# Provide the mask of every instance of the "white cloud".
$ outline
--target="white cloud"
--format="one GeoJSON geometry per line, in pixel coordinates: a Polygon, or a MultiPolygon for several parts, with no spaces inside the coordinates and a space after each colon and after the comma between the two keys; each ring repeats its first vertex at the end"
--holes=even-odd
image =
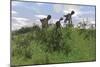
{"type": "MultiPolygon", "coordinates": [[[[80,13],[80,7],[75,5],[65,5],[55,4],[53,7],[55,12],[58,13],[64,12],[62,13],[66,14],[71,13],[72,10],[76,12],[75,13],[72,17],[78,18],[78,16],[80,13]]],[[[63,20],[62,22],[64,22],[63,20]]],[[[63,24],[62,23],[62,25],[63,25],[63,24]]]]}
{"type": "Polygon", "coordinates": [[[45,3],[35,3],[40,6],[44,4],[45,3]]]}
{"type": "Polygon", "coordinates": [[[76,15],[77,17],[79,13],[80,15],[80,6],[74,5],[64,5],[64,14],[69,13],[71,13],[72,10],[76,12],[75,13],[73,16],[75,17],[76,15]]]}
{"type": "Polygon", "coordinates": [[[46,18],[48,16],[44,15],[36,15],[34,16],[41,19],[42,18],[46,18]]]}
{"type": "Polygon", "coordinates": [[[21,28],[21,26],[20,25],[15,23],[15,25],[13,22],[12,26],[12,30],[17,30],[21,28]]]}
{"type": "Polygon", "coordinates": [[[90,24],[95,24],[95,21],[90,21],[90,24]]]}
{"type": "Polygon", "coordinates": [[[17,14],[17,12],[16,11],[12,11],[12,14],[17,14]]]}
{"type": "Polygon", "coordinates": [[[41,23],[39,19],[35,19],[34,21],[33,19],[33,25],[41,26],[41,23]]]}
{"type": "Polygon", "coordinates": [[[86,27],[86,29],[92,28],[91,27],[92,23],[94,28],[95,28],[95,21],[89,21],[86,27]]]}
{"type": "Polygon", "coordinates": [[[16,30],[21,28],[21,27],[29,25],[29,19],[18,17],[12,17],[12,30],[16,30]]]}
{"type": "Polygon", "coordinates": [[[66,14],[70,12],[66,10],[65,11],[64,9],[64,14],[66,14]]]}
{"type": "Polygon", "coordinates": [[[17,20],[18,21],[28,21],[30,19],[19,17],[12,17],[12,18],[17,20]]]}
{"type": "Polygon", "coordinates": [[[54,12],[59,13],[62,11],[62,5],[58,4],[54,4],[53,7],[54,12]]]}
{"type": "Polygon", "coordinates": [[[34,25],[41,26],[41,22],[37,19],[36,21],[36,19],[32,20],[26,18],[18,17],[12,17],[12,30],[17,30],[23,27],[30,27],[34,25]]]}

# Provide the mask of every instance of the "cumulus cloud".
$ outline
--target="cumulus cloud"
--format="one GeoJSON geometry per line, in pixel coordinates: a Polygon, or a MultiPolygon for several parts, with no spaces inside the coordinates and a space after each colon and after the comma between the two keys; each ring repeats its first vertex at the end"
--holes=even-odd
{"type": "Polygon", "coordinates": [[[29,20],[25,18],[13,17],[12,18],[12,30],[16,30],[21,28],[21,27],[29,25],[28,20],[29,22],[29,20]]]}
{"type": "Polygon", "coordinates": [[[78,15],[80,11],[80,8],[78,6],[74,5],[65,5],[59,4],[55,4],[54,6],[53,4],[54,12],[61,14],[66,14],[71,13],[72,10],[76,12],[75,13],[72,17],[75,17],[75,19],[78,15]]]}
{"type": "Polygon", "coordinates": [[[37,26],[41,26],[41,23],[39,19],[34,19],[36,20],[33,20],[32,24],[37,26]]]}
{"type": "Polygon", "coordinates": [[[75,13],[73,16],[78,16],[79,13],[80,15],[80,7],[76,5],[64,5],[64,12],[63,10],[64,14],[70,13],[72,10],[76,12],[75,13]]]}
{"type": "Polygon", "coordinates": [[[65,11],[64,9],[64,14],[66,14],[70,12],[66,10],[65,11]]]}
{"type": "Polygon", "coordinates": [[[91,26],[92,24],[95,29],[95,21],[89,21],[86,27],[86,29],[91,28],[91,26]]]}
{"type": "Polygon", "coordinates": [[[39,18],[39,19],[48,17],[45,15],[35,15],[35,17],[39,18]]]}
{"type": "Polygon", "coordinates": [[[41,22],[37,19],[31,20],[26,18],[18,17],[12,17],[12,30],[17,30],[23,27],[30,27],[34,25],[41,26],[41,22]]]}

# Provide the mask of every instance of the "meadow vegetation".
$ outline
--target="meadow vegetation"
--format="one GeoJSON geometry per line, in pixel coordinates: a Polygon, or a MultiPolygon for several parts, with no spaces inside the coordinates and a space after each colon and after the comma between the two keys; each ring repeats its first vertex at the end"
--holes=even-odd
{"type": "Polygon", "coordinates": [[[70,27],[60,28],[56,29],[55,27],[50,27],[43,29],[42,29],[37,26],[32,26],[34,27],[24,27],[18,30],[14,31],[12,31],[11,42],[11,65],[20,65],[35,64],[33,65],[40,64],[44,64],[59,63],[63,63],[84,61],[95,61],[96,59],[96,30],[94,29],[82,29],[70,27]]]}

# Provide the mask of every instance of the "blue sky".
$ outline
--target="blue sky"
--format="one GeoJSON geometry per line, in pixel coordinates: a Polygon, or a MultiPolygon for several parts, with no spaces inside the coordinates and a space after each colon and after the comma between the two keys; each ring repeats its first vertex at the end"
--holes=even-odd
{"type": "MultiPolygon", "coordinates": [[[[40,25],[41,25],[40,21],[39,20],[40,18],[44,18],[48,15],[52,15],[52,17],[49,23],[54,23],[61,17],[66,14],[71,12],[73,9],[75,12],[75,13],[72,17],[74,25],[75,24],[79,23],[82,19],[86,20],[88,18],[89,21],[93,23],[95,23],[95,8],[94,6],[90,6],[76,5],[59,4],[45,3],[28,2],[27,2],[13,1],[12,4],[12,30],[19,29],[24,26],[32,26],[33,24],[40,25]]],[[[62,22],[63,24],[63,21],[62,22]]]]}

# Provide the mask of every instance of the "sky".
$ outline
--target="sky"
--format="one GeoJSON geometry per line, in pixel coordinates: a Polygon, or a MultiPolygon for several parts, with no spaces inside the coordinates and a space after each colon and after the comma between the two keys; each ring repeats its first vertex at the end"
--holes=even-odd
{"type": "MultiPolygon", "coordinates": [[[[59,20],[60,17],[64,17],[62,16],[65,15],[71,12],[72,10],[76,12],[75,13],[72,17],[73,24],[76,25],[81,21],[84,19],[85,20],[89,19],[87,20],[89,21],[88,23],[94,24],[95,22],[95,6],[77,5],[65,4],[61,4],[47,3],[31,2],[26,2],[16,1],[12,1],[12,5],[11,9],[12,7],[11,14],[12,12],[11,16],[12,14],[11,20],[12,18],[12,30],[16,30],[21,28],[22,27],[30,26],[35,25],[41,26],[40,18],[41,19],[47,17],[47,15],[51,15],[52,16],[49,22],[50,23],[54,24],[55,22],[59,20]]],[[[63,21],[61,23],[63,26],[63,21]]]]}

